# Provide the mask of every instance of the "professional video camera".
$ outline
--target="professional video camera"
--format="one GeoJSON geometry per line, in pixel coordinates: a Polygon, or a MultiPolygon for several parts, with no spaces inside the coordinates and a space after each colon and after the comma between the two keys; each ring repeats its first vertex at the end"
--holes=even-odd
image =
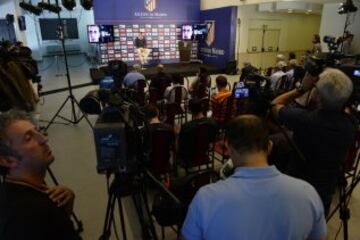
{"type": "Polygon", "coordinates": [[[114,177],[108,189],[109,195],[103,231],[100,240],[106,240],[110,239],[111,229],[114,223],[114,213],[115,205],[117,202],[120,217],[123,239],[127,239],[125,228],[125,223],[122,202],[122,198],[128,196],[132,196],[133,203],[129,205],[136,207],[130,207],[137,213],[142,232],[142,239],[153,239],[156,234],[148,205],[147,195],[145,185],[145,178],[146,174],[144,149],[142,149],[143,143],[142,132],[139,127],[144,123],[144,118],[137,104],[119,92],[113,92],[109,91],[107,95],[103,96],[106,102],[93,129],[94,133],[95,143],[97,158],[97,169],[100,174],[106,174],[109,179],[112,173],[114,177]]]}
{"type": "Polygon", "coordinates": [[[143,151],[140,149],[136,149],[142,147],[142,139],[139,133],[139,127],[141,127],[143,123],[143,116],[137,104],[128,99],[126,99],[117,92],[113,92],[109,90],[100,90],[99,92],[100,98],[103,102],[104,107],[94,127],[94,133],[97,156],[97,168],[99,173],[116,173],[127,174],[136,172],[141,160],[142,156],[138,155],[143,151]]]}
{"type": "Polygon", "coordinates": [[[323,40],[326,44],[327,43],[329,50],[331,53],[335,53],[337,52],[339,47],[343,40],[340,36],[337,40],[336,37],[332,36],[324,36],[323,40]]]}
{"type": "Polygon", "coordinates": [[[345,14],[355,12],[359,9],[354,5],[354,4],[352,0],[346,0],[346,2],[342,3],[339,8],[338,11],[339,14],[345,14]]]}
{"type": "Polygon", "coordinates": [[[305,63],[304,67],[306,71],[310,73],[311,75],[316,76],[320,75],[325,68],[328,67],[336,68],[344,72],[353,82],[354,90],[348,104],[350,106],[354,104],[355,102],[360,103],[360,65],[356,64],[341,64],[341,60],[350,56],[345,56],[337,51],[332,53],[326,53],[321,55],[313,56],[309,57],[305,63]]]}
{"type": "Polygon", "coordinates": [[[239,83],[234,83],[233,92],[233,97],[241,102],[246,103],[241,106],[241,112],[246,113],[251,113],[255,114],[259,116],[264,116],[269,108],[270,104],[273,94],[270,87],[270,79],[259,74],[258,69],[250,65],[246,65],[241,72],[242,72],[239,83]]]}

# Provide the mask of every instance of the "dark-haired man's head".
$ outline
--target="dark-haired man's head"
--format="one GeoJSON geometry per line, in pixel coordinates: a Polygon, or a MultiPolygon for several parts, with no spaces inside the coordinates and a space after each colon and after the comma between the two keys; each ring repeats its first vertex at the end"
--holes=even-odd
{"type": "Polygon", "coordinates": [[[159,121],[159,110],[157,106],[153,104],[149,104],[144,107],[144,112],[146,120],[147,120],[151,123],[155,121],[159,121]]]}
{"type": "Polygon", "coordinates": [[[268,132],[264,123],[260,118],[254,115],[243,115],[236,118],[229,123],[226,132],[227,147],[228,147],[230,156],[233,161],[235,166],[240,166],[244,165],[253,166],[263,166],[267,165],[267,155],[271,152],[272,144],[269,140],[268,132]]]}
{"type": "Polygon", "coordinates": [[[182,75],[178,74],[173,74],[172,76],[172,80],[174,84],[178,84],[183,85],[184,81],[184,77],[182,75]]]}
{"type": "Polygon", "coordinates": [[[204,67],[200,67],[199,69],[199,73],[200,75],[205,74],[207,75],[208,73],[207,69],[204,67]]]}
{"type": "Polygon", "coordinates": [[[319,34],[314,34],[313,36],[313,40],[312,41],[314,44],[322,42],[321,41],[321,39],[319,34]]]}
{"type": "Polygon", "coordinates": [[[163,64],[159,64],[159,66],[158,64],[156,68],[158,73],[164,73],[165,72],[165,68],[163,64]]]}
{"type": "Polygon", "coordinates": [[[189,102],[189,109],[191,113],[194,117],[201,115],[202,115],[203,118],[203,110],[204,112],[203,106],[200,99],[196,98],[192,98],[189,102]]]}
{"type": "Polygon", "coordinates": [[[293,59],[296,59],[296,54],[293,52],[289,52],[289,61],[293,59]]]}
{"type": "Polygon", "coordinates": [[[224,88],[226,87],[228,82],[227,83],[227,78],[225,76],[221,75],[217,77],[216,80],[216,85],[219,90],[224,88]]]}

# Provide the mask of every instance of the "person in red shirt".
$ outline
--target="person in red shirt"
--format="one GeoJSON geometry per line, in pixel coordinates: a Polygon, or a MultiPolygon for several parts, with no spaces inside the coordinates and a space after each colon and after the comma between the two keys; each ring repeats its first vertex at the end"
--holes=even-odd
{"type": "Polygon", "coordinates": [[[212,116],[218,124],[223,125],[225,122],[227,110],[227,102],[224,102],[230,100],[231,95],[232,95],[231,91],[227,88],[228,82],[226,77],[221,75],[216,78],[216,80],[217,92],[212,95],[210,101],[210,109],[212,112],[212,116]]]}

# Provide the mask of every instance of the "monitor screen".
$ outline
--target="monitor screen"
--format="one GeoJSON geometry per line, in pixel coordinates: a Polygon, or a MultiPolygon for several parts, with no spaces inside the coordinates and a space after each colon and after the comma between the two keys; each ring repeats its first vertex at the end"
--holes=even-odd
{"type": "Polygon", "coordinates": [[[360,69],[355,69],[353,75],[357,77],[360,77],[360,69]]]}
{"type": "Polygon", "coordinates": [[[193,26],[191,25],[183,25],[182,28],[182,39],[185,40],[192,40],[193,34],[193,26]]]}
{"type": "MultiPolygon", "coordinates": [[[[39,21],[42,40],[58,40],[59,19],[55,18],[40,18],[39,21]]],[[[67,39],[78,39],[79,37],[77,22],[77,18],[63,18],[65,19],[61,19],[63,26],[64,34],[64,38],[67,39]]]]}
{"type": "Polygon", "coordinates": [[[249,88],[245,87],[245,86],[243,82],[239,82],[235,87],[234,92],[234,98],[237,99],[245,99],[249,97],[249,88]]]}
{"type": "Polygon", "coordinates": [[[206,36],[208,31],[207,29],[207,25],[205,24],[196,24],[195,26],[194,24],[193,31],[193,36],[194,34],[193,38],[196,40],[201,40],[205,39],[206,36]]]}
{"type": "Polygon", "coordinates": [[[87,27],[88,39],[89,43],[103,43],[114,42],[114,29],[113,25],[88,25],[87,27]]]}

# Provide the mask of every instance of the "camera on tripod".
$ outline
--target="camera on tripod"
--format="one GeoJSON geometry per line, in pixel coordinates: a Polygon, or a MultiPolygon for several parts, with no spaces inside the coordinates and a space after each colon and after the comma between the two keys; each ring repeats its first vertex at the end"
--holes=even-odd
{"type": "Polygon", "coordinates": [[[251,65],[247,65],[242,69],[242,73],[239,82],[234,83],[233,92],[233,97],[241,102],[247,102],[240,107],[243,112],[255,114],[259,116],[265,116],[268,109],[273,95],[271,91],[270,84],[270,79],[259,74],[257,69],[251,65]]]}
{"type": "Polygon", "coordinates": [[[122,174],[135,173],[137,170],[139,164],[137,147],[139,147],[141,143],[141,136],[136,132],[138,127],[137,124],[139,122],[134,119],[134,108],[133,104],[121,99],[121,97],[117,95],[114,96],[109,93],[110,95],[105,98],[110,102],[105,103],[107,106],[102,111],[98,118],[94,127],[94,134],[97,159],[97,169],[100,174],[109,173],[118,173],[122,174]]]}

